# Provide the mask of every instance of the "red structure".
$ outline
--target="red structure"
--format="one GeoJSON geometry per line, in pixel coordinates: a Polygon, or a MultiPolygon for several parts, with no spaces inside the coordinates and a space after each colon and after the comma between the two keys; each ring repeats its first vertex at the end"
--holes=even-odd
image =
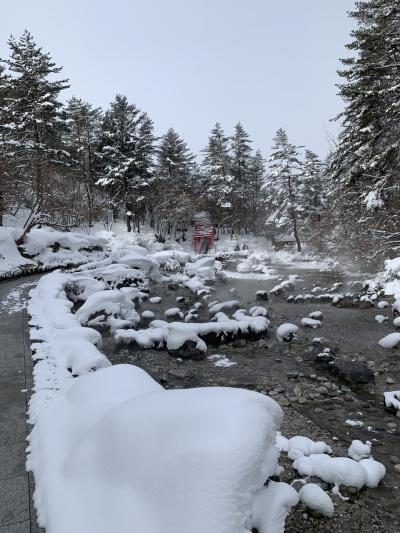
{"type": "Polygon", "coordinates": [[[194,218],[195,228],[193,239],[193,248],[196,253],[207,253],[214,244],[214,234],[215,236],[214,225],[210,221],[209,217],[204,214],[200,214],[194,218]]]}

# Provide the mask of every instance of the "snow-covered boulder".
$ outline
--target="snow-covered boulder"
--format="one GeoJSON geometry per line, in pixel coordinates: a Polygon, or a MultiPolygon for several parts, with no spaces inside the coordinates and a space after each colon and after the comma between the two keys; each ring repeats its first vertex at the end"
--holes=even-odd
{"type": "Polygon", "coordinates": [[[41,413],[30,437],[28,467],[34,474],[36,482],[35,501],[40,526],[58,533],[130,533],[134,531],[152,533],[246,533],[254,524],[261,533],[280,530],[264,528],[274,520],[282,521],[282,510],[298,502],[298,494],[286,484],[290,499],[271,490],[262,495],[265,480],[277,471],[278,452],[274,446],[275,433],[283,413],[273,400],[252,391],[216,387],[179,390],[164,390],[143,371],[131,365],[116,365],[83,377],[41,413]],[[255,498],[260,502],[260,507],[252,505],[255,498]]]}
{"type": "Polygon", "coordinates": [[[384,402],[385,408],[397,414],[400,414],[400,390],[398,391],[390,391],[384,392],[384,402]]]}
{"type": "Polygon", "coordinates": [[[131,251],[126,254],[121,256],[118,260],[118,264],[119,263],[129,266],[128,267],[144,271],[150,277],[155,278],[158,272],[159,268],[159,264],[157,260],[153,257],[147,254],[140,253],[136,251],[131,251]]]}
{"type": "Polygon", "coordinates": [[[313,328],[314,329],[320,326],[322,321],[307,317],[305,317],[301,319],[301,324],[305,327],[313,328]]]}
{"type": "Polygon", "coordinates": [[[371,454],[371,449],[372,443],[367,440],[365,444],[359,440],[353,440],[349,448],[347,453],[349,457],[357,461],[361,461],[361,459],[369,458],[371,454]]]}
{"type": "MultiPolygon", "coordinates": [[[[140,317],[135,309],[135,304],[132,297],[130,297],[121,289],[106,290],[99,291],[90,295],[83,305],[76,311],[75,316],[79,323],[83,325],[89,323],[90,319],[99,314],[103,316],[102,321],[107,322],[107,317],[116,315],[116,318],[121,318],[130,322],[130,325],[136,324],[140,321],[140,317]]],[[[134,289],[134,295],[139,296],[140,291],[134,289]]]]}
{"type": "Polygon", "coordinates": [[[386,349],[393,349],[399,346],[400,342],[400,333],[394,332],[396,333],[393,333],[389,334],[380,340],[378,344],[382,347],[386,349]]]}
{"type": "Polygon", "coordinates": [[[172,260],[176,261],[182,265],[188,262],[190,258],[190,254],[186,252],[182,251],[174,250],[162,250],[164,251],[159,251],[151,254],[150,253],[151,257],[155,258],[160,265],[164,265],[168,262],[172,260]]]}
{"type": "Polygon", "coordinates": [[[303,505],[325,516],[330,517],[334,516],[334,506],[332,501],[328,494],[326,494],[320,486],[316,484],[312,483],[308,483],[301,488],[299,492],[300,499],[303,505]]]}
{"type": "Polygon", "coordinates": [[[203,279],[210,280],[215,279],[215,258],[212,256],[207,256],[200,259],[193,263],[187,263],[185,267],[186,272],[190,277],[197,276],[203,279]]]}
{"type": "Polygon", "coordinates": [[[314,454],[328,454],[332,453],[331,447],[324,442],[320,441],[315,442],[307,437],[301,436],[296,436],[289,439],[288,444],[288,457],[293,460],[294,460],[302,456],[308,456],[314,454]]]}
{"type": "Polygon", "coordinates": [[[279,341],[284,342],[288,342],[292,340],[296,335],[299,329],[298,326],[290,323],[285,323],[280,325],[277,329],[276,334],[279,341]]]}
{"type": "Polygon", "coordinates": [[[270,481],[267,486],[260,489],[257,493],[253,503],[252,514],[252,525],[260,533],[283,533],[285,529],[285,520],[292,507],[298,504],[300,497],[296,490],[286,483],[270,481]]]}

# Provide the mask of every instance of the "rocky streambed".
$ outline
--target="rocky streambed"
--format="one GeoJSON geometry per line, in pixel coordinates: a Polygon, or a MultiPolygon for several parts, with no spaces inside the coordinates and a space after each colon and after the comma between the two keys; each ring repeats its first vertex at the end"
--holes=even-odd
{"type": "MultiPolygon", "coordinates": [[[[378,340],[394,330],[390,307],[378,309],[377,305],[359,297],[360,286],[354,279],[340,273],[273,265],[278,277],[291,282],[287,288],[271,295],[269,291],[281,281],[260,275],[241,275],[234,271],[235,263],[228,262],[224,264],[225,275],[209,285],[211,296],[197,295],[175,281],[152,284],[150,296],[161,296],[160,303],[142,302],[140,311],[149,310],[159,319],[165,320],[165,310],[178,306],[184,313],[200,302],[197,321],[210,321],[207,302],[237,299],[240,307],[248,309],[256,305],[266,305],[271,323],[268,334],[249,338],[240,337],[217,345],[208,344],[208,352],[202,357],[191,358],[187,352],[170,355],[166,350],[140,349],[134,345],[116,345],[111,334],[103,333],[104,351],[113,363],[127,362],[140,366],[166,387],[179,388],[206,386],[231,386],[252,389],[269,395],[279,402],[285,412],[283,434],[289,437],[300,434],[330,443],[335,453],[344,455],[352,440],[372,441],[374,458],[385,464],[387,471],[384,481],[377,489],[365,491],[344,491],[348,501],[337,499],[334,519],[324,519],[299,506],[288,518],[286,531],[326,531],[399,532],[400,517],[400,418],[384,410],[383,391],[400,389],[400,357],[397,351],[378,347],[378,340]],[[300,326],[297,337],[290,342],[279,342],[275,333],[278,326],[286,321],[300,326]],[[322,312],[321,324],[315,329],[301,325],[301,319],[316,311],[322,312]],[[380,323],[374,319],[378,313],[388,319],[380,323]],[[269,294],[267,302],[260,293],[256,296],[257,291],[265,291],[269,294]],[[347,292],[344,298],[334,296],[347,292]]],[[[297,477],[288,460],[283,476],[285,481],[294,481],[297,477]]]]}

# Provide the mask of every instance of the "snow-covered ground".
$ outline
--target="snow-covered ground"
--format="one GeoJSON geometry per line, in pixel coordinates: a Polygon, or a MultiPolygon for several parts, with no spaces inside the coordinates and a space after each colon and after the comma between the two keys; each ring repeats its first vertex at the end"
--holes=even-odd
{"type": "MultiPolygon", "coordinates": [[[[217,251],[205,257],[191,257],[188,244],[169,247],[155,242],[150,229],[140,235],[118,232],[92,237],[106,240],[104,254],[68,273],[57,271],[43,276],[32,291],[29,306],[32,345],[34,356],[34,392],[29,403],[29,420],[33,425],[28,448],[28,468],[34,472],[36,487],[34,499],[40,523],[50,533],[108,533],[112,531],[150,533],[249,533],[254,527],[261,533],[283,533],[286,514],[299,503],[327,517],[333,516],[334,506],[323,482],[338,496],[342,487],[376,487],[385,474],[385,467],[372,458],[373,451],[368,443],[354,442],[349,450],[349,457],[332,457],[332,446],[324,442],[315,442],[302,435],[287,440],[279,431],[283,412],[275,401],[264,394],[226,387],[166,390],[139,367],[122,364],[112,366],[102,351],[102,338],[97,328],[108,328],[119,341],[135,343],[142,347],[163,346],[173,351],[190,343],[200,352],[207,351],[206,335],[234,335],[238,333],[258,333],[268,330],[267,307],[261,306],[238,310],[238,300],[212,301],[208,282],[221,275],[217,251]],[[150,300],[157,306],[160,297],[148,295],[149,279],[155,283],[180,282],[208,303],[209,322],[197,322],[197,306],[183,313],[179,310],[159,321],[138,312],[136,304],[150,300]],[[282,470],[278,464],[280,453],[287,454],[303,483],[301,489],[268,479],[282,470]],[[150,321],[144,329],[142,319],[150,321]]],[[[213,353],[207,358],[224,373],[237,363],[233,358],[213,353]]],[[[295,324],[283,324],[277,332],[278,340],[287,341],[300,331],[295,324]]],[[[263,254],[263,260],[250,261],[258,270],[249,271],[264,275],[268,272],[268,258],[263,254]]],[[[313,312],[304,325],[313,326],[321,316],[313,312]]],[[[40,243],[48,249],[49,241],[40,237],[40,243]]],[[[256,252],[242,250],[242,257],[256,252]]]]}

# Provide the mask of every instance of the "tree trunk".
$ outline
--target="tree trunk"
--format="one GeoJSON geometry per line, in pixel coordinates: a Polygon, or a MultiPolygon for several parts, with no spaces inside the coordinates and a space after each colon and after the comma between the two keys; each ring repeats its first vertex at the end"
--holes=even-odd
{"type": "Polygon", "coordinates": [[[298,253],[299,252],[303,251],[302,250],[300,241],[297,228],[297,222],[295,213],[293,209],[291,210],[291,214],[293,225],[293,233],[296,241],[298,253]]]}

